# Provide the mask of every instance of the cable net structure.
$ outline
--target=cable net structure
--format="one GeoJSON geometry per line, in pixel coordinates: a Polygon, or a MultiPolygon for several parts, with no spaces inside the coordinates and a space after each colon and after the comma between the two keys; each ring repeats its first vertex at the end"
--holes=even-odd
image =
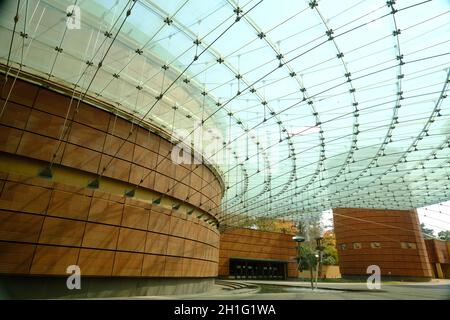
{"type": "MultiPolygon", "coordinates": [[[[450,82],[450,2],[443,0],[406,0],[394,1],[350,0],[333,1],[219,0],[209,1],[187,0],[160,1],[142,0],[39,0],[4,1],[0,6],[0,56],[3,72],[11,78],[31,74],[72,89],[74,99],[81,102],[89,96],[105,102],[134,119],[136,125],[145,124],[167,133],[186,150],[192,148],[197,154],[195,161],[204,162],[215,168],[223,180],[225,192],[221,206],[221,223],[232,225],[252,217],[285,218],[296,219],[303,214],[319,213],[330,208],[343,207],[410,209],[450,200],[450,112],[448,94],[450,82]]],[[[3,101],[0,108],[2,114],[8,101],[3,101]]],[[[65,121],[70,126],[70,116],[65,121]]]]}

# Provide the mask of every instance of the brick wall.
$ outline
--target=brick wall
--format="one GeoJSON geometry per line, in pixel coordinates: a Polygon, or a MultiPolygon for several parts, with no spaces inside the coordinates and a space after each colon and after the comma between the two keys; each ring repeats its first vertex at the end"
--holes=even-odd
{"type": "Polygon", "coordinates": [[[425,242],[427,248],[428,256],[430,263],[450,264],[450,242],[433,239],[426,239],[425,242]]]}
{"type": "MultiPolygon", "coordinates": [[[[173,277],[212,277],[217,275],[219,250],[219,233],[216,227],[195,216],[140,200],[128,198],[121,194],[113,194],[39,178],[19,175],[0,170],[0,274],[66,275],[67,265],[79,265],[84,276],[173,277]]],[[[221,199],[221,187],[213,173],[204,165],[175,165],[170,161],[171,143],[143,128],[136,128],[125,143],[132,127],[130,122],[92,106],[82,103],[77,113],[73,114],[74,107],[69,108],[70,98],[33,84],[17,80],[0,121],[0,152],[14,155],[30,161],[42,160],[47,162],[51,160],[55,151],[55,164],[89,173],[99,174],[124,141],[124,146],[103,175],[114,180],[135,184],[146,174],[150,173],[140,187],[156,191],[193,206],[201,212],[215,216],[219,213],[218,207],[221,199]],[[60,149],[55,149],[67,113],[73,121],[69,133],[63,140],[60,149]]],[[[10,83],[4,87],[0,104],[3,105],[10,83]]]]}
{"type": "Polygon", "coordinates": [[[427,278],[432,276],[431,269],[416,210],[385,210],[350,208],[333,208],[334,226],[338,250],[340,270],[343,276],[366,275],[366,270],[369,265],[379,265],[382,275],[386,275],[402,277],[422,277],[427,278]],[[361,246],[361,248],[353,248],[356,242],[356,247],[361,246]]]}
{"type": "Polygon", "coordinates": [[[249,229],[238,228],[227,230],[220,235],[219,276],[229,276],[229,258],[234,257],[260,259],[268,259],[288,261],[288,277],[297,277],[296,252],[296,244],[292,239],[293,234],[288,234],[262,231],[249,229]]]}
{"type": "MultiPolygon", "coordinates": [[[[0,151],[46,161],[54,159],[54,163],[96,174],[102,172],[104,167],[111,161],[103,175],[112,178],[136,184],[145,176],[141,186],[185,201],[213,215],[218,215],[222,192],[220,184],[208,167],[202,164],[189,164],[176,165],[171,160],[172,143],[128,121],[102,110],[81,102],[78,112],[74,113],[77,101],[73,101],[71,106],[69,97],[17,79],[3,114],[0,120],[0,151]],[[70,128],[60,144],[59,139],[63,125],[70,128]],[[65,118],[68,113],[68,120],[65,125],[65,118]],[[133,127],[132,136],[128,135],[133,127]],[[112,156],[117,155],[111,162],[112,156]]],[[[2,106],[9,91],[10,80],[4,88],[0,102],[2,106]]]]}

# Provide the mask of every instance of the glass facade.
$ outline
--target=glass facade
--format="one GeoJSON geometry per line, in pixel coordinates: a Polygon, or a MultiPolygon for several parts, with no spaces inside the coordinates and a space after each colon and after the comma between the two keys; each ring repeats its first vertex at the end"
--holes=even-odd
{"type": "Polygon", "coordinates": [[[175,0],[171,1],[129,0],[52,1],[48,0],[3,1],[0,10],[0,59],[7,73],[12,67],[79,90],[76,98],[89,95],[105,101],[135,117],[136,121],[152,124],[190,144],[203,155],[204,160],[217,168],[225,181],[226,193],[222,202],[223,221],[232,222],[245,216],[290,217],[301,213],[316,212],[335,207],[352,207],[398,209],[416,208],[450,199],[448,188],[450,180],[450,112],[448,94],[450,63],[450,3],[444,0],[422,1],[323,0],[319,1],[234,0],[224,1],[175,0]]]}

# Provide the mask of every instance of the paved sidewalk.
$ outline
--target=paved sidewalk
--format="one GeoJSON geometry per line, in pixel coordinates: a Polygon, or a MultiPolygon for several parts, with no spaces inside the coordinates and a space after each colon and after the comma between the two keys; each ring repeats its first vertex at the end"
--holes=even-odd
{"type": "Polygon", "coordinates": [[[293,281],[234,281],[220,280],[210,292],[195,295],[161,296],[152,296],[130,297],[126,299],[154,299],[161,300],[165,299],[178,300],[189,300],[193,299],[210,300],[320,300],[414,300],[418,299],[435,300],[450,300],[450,280],[436,280],[429,282],[412,283],[392,282],[382,283],[381,290],[369,290],[364,283],[319,283],[318,289],[311,291],[309,282],[293,281]],[[230,289],[227,283],[232,286],[235,284],[242,284],[236,289],[230,289]],[[253,286],[255,283],[257,287],[253,286]]]}
{"type": "Polygon", "coordinates": [[[328,283],[326,282],[318,283],[318,290],[311,291],[310,286],[310,282],[292,281],[247,281],[256,284],[262,287],[261,293],[258,298],[261,299],[277,299],[283,297],[286,299],[329,299],[334,300],[347,299],[351,300],[358,299],[370,299],[394,300],[429,299],[439,299],[450,300],[450,280],[435,279],[429,282],[389,282],[381,283],[381,290],[370,290],[365,283],[328,283]],[[275,291],[273,294],[271,290],[275,291]]]}
{"type": "MultiPolygon", "coordinates": [[[[331,289],[354,290],[368,290],[366,283],[362,282],[318,282],[317,287],[323,289],[331,289]]],[[[433,279],[428,282],[406,282],[394,281],[382,282],[380,286],[422,286],[426,287],[441,286],[450,285],[450,279],[433,279]]],[[[286,286],[305,287],[310,288],[312,284],[308,281],[282,281],[260,280],[243,280],[240,282],[247,283],[253,283],[259,285],[277,285],[286,286]]]]}

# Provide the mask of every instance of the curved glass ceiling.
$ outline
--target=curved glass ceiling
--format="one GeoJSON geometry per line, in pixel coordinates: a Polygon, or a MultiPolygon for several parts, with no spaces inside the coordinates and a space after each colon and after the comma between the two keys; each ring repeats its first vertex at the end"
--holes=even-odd
{"type": "Polygon", "coordinates": [[[224,222],[231,223],[248,216],[289,217],[336,207],[415,208],[449,199],[450,171],[450,115],[448,94],[450,58],[450,2],[445,0],[404,0],[400,1],[350,0],[293,1],[264,0],[226,1],[174,0],[170,1],[130,0],[23,0],[3,2],[0,15],[1,58],[4,65],[31,72],[100,98],[170,133],[194,142],[194,148],[202,153],[205,160],[217,167],[225,180],[226,190],[222,205],[224,222]],[[79,17],[75,9],[66,9],[71,5],[79,6],[81,15],[79,30],[66,21],[79,17]]]}

